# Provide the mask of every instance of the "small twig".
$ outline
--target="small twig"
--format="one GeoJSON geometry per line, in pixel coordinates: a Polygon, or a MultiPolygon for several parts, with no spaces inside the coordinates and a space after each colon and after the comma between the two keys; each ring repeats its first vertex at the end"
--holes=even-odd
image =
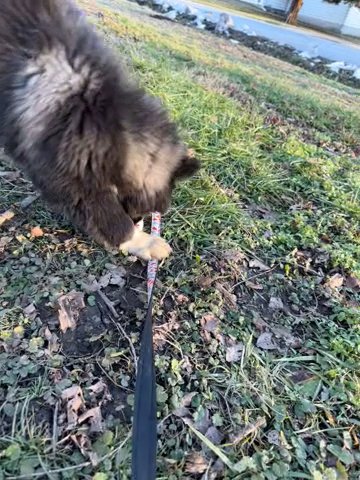
{"type": "Polygon", "coordinates": [[[114,307],[114,303],[99,289],[98,288],[97,292],[100,297],[111,313],[115,319],[119,319],[120,318],[118,313],[117,312],[114,307]]]}
{"type": "Polygon", "coordinates": [[[130,338],[120,323],[116,321],[120,318],[119,314],[117,313],[112,302],[100,289],[96,291],[104,303],[107,307],[114,318],[110,317],[110,319],[119,331],[127,341],[129,345],[130,351],[133,358],[135,371],[137,375],[137,356],[132,342],[130,338]]]}
{"type": "Polygon", "coordinates": [[[118,383],[110,376],[101,364],[99,360],[100,359],[96,359],[96,362],[98,366],[106,378],[115,386],[127,392],[131,393],[134,391],[118,383]]]}
{"type": "Polygon", "coordinates": [[[276,263],[276,265],[269,269],[261,272],[237,283],[233,286],[231,290],[234,291],[235,288],[241,285],[245,284],[250,281],[250,282],[254,279],[264,275],[266,275],[275,269],[278,265],[276,263]]]}

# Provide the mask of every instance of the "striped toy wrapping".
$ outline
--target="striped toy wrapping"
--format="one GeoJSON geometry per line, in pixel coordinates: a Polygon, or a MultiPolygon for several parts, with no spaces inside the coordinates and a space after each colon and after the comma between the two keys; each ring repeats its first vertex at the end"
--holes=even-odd
{"type": "MultiPolygon", "coordinates": [[[[158,266],[158,260],[150,260],[148,263],[147,278],[147,282],[148,300],[150,301],[151,296],[153,288],[155,282],[156,274],[158,266]]],[[[161,214],[155,211],[152,215],[151,235],[156,236],[160,236],[161,228],[161,214]]]]}

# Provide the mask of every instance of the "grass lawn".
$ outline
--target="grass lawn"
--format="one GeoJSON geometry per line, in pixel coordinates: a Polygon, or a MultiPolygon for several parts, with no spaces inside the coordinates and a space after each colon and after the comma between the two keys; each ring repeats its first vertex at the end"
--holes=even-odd
{"type": "MultiPolygon", "coordinates": [[[[155,19],[135,4],[110,0],[102,3],[83,2],[95,24],[149,91],[161,97],[204,166],[198,176],[177,189],[171,209],[164,219],[164,234],[175,250],[171,259],[162,265],[156,292],[155,335],[159,422],[158,479],[289,479],[340,480],[360,478],[360,461],[360,302],[360,116],[358,91],[213,36],[173,23],[155,19]],[[106,17],[98,21],[93,13],[100,9],[106,17]]],[[[139,262],[106,252],[74,232],[67,223],[51,214],[39,199],[25,209],[24,201],[32,192],[32,186],[2,158],[0,170],[0,479],[84,479],[107,480],[130,478],[131,436],[131,410],[140,333],[145,310],[145,269],[139,262]],[[58,299],[63,295],[78,314],[75,329],[64,332],[59,328],[58,299]]]]}

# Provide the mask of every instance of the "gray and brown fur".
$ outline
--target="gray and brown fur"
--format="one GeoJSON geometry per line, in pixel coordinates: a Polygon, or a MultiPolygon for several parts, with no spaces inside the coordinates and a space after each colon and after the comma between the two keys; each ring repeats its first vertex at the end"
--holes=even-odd
{"type": "Polygon", "coordinates": [[[149,96],[129,79],[118,60],[106,47],[73,4],[67,0],[11,0],[3,2],[0,9],[0,141],[18,166],[27,174],[50,206],[65,213],[75,225],[105,246],[116,247],[130,240],[134,233],[134,221],[152,211],[164,212],[167,208],[175,181],[193,174],[198,169],[198,161],[187,156],[187,150],[179,139],[175,128],[158,100],[149,96]]]}

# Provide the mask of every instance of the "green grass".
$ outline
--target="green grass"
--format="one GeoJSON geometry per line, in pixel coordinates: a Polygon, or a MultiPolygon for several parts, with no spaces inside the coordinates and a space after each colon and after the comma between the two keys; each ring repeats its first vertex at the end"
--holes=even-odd
{"type": "MultiPolygon", "coordinates": [[[[176,190],[172,207],[164,219],[164,234],[174,246],[174,256],[161,267],[156,306],[156,327],[159,434],[158,479],[200,478],[207,470],[209,478],[252,479],[357,479],[359,475],[360,347],[359,287],[355,278],[360,278],[360,164],[358,154],[360,123],[358,91],[224,41],[187,28],[151,19],[134,4],[111,2],[121,12],[107,11],[105,21],[99,26],[149,92],[161,97],[204,166],[199,174],[176,190]],[[265,333],[270,334],[270,349],[263,344],[265,333]],[[194,467],[190,460],[195,453],[201,461],[194,467]],[[337,277],[339,286],[330,285],[337,277]]],[[[33,318],[23,310],[27,303],[47,303],[51,311],[59,294],[81,288],[90,274],[100,277],[109,262],[130,266],[73,234],[66,224],[59,224],[40,203],[25,213],[15,206],[31,188],[20,179],[10,182],[0,178],[2,192],[0,212],[15,207],[17,223],[3,225],[4,249],[0,265],[1,335],[0,379],[1,411],[4,421],[0,443],[0,470],[5,478],[89,478],[102,479],[129,478],[130,446],[128,435],[130,427],[117,413],[102,407],[106,433],[92,434],[87,425],[64,429],[64,405],[60,400],[61,392],[72,385],[82,385],[87,406],[97,406],[88,389],[100,375],[118,396],[116,403],[133,404],[134,366],[128,342],[120,338],[113,324],[104,333],[92,332],[89,341],[95,350],[85,358],[67,355],[61,349],[50,354],[45,332],[46,316],[33,318]],[[47,234],[43,238],[29,239],[30,227],[39,224],[47,234]],[[38,402],[57,424],[39,416],[33,402],[38,402]],[[58,236],[65,231],[66,241],[58,236]]],[[[124,327],[137,350],[142,311],[134,309],[124,327]]]]}

